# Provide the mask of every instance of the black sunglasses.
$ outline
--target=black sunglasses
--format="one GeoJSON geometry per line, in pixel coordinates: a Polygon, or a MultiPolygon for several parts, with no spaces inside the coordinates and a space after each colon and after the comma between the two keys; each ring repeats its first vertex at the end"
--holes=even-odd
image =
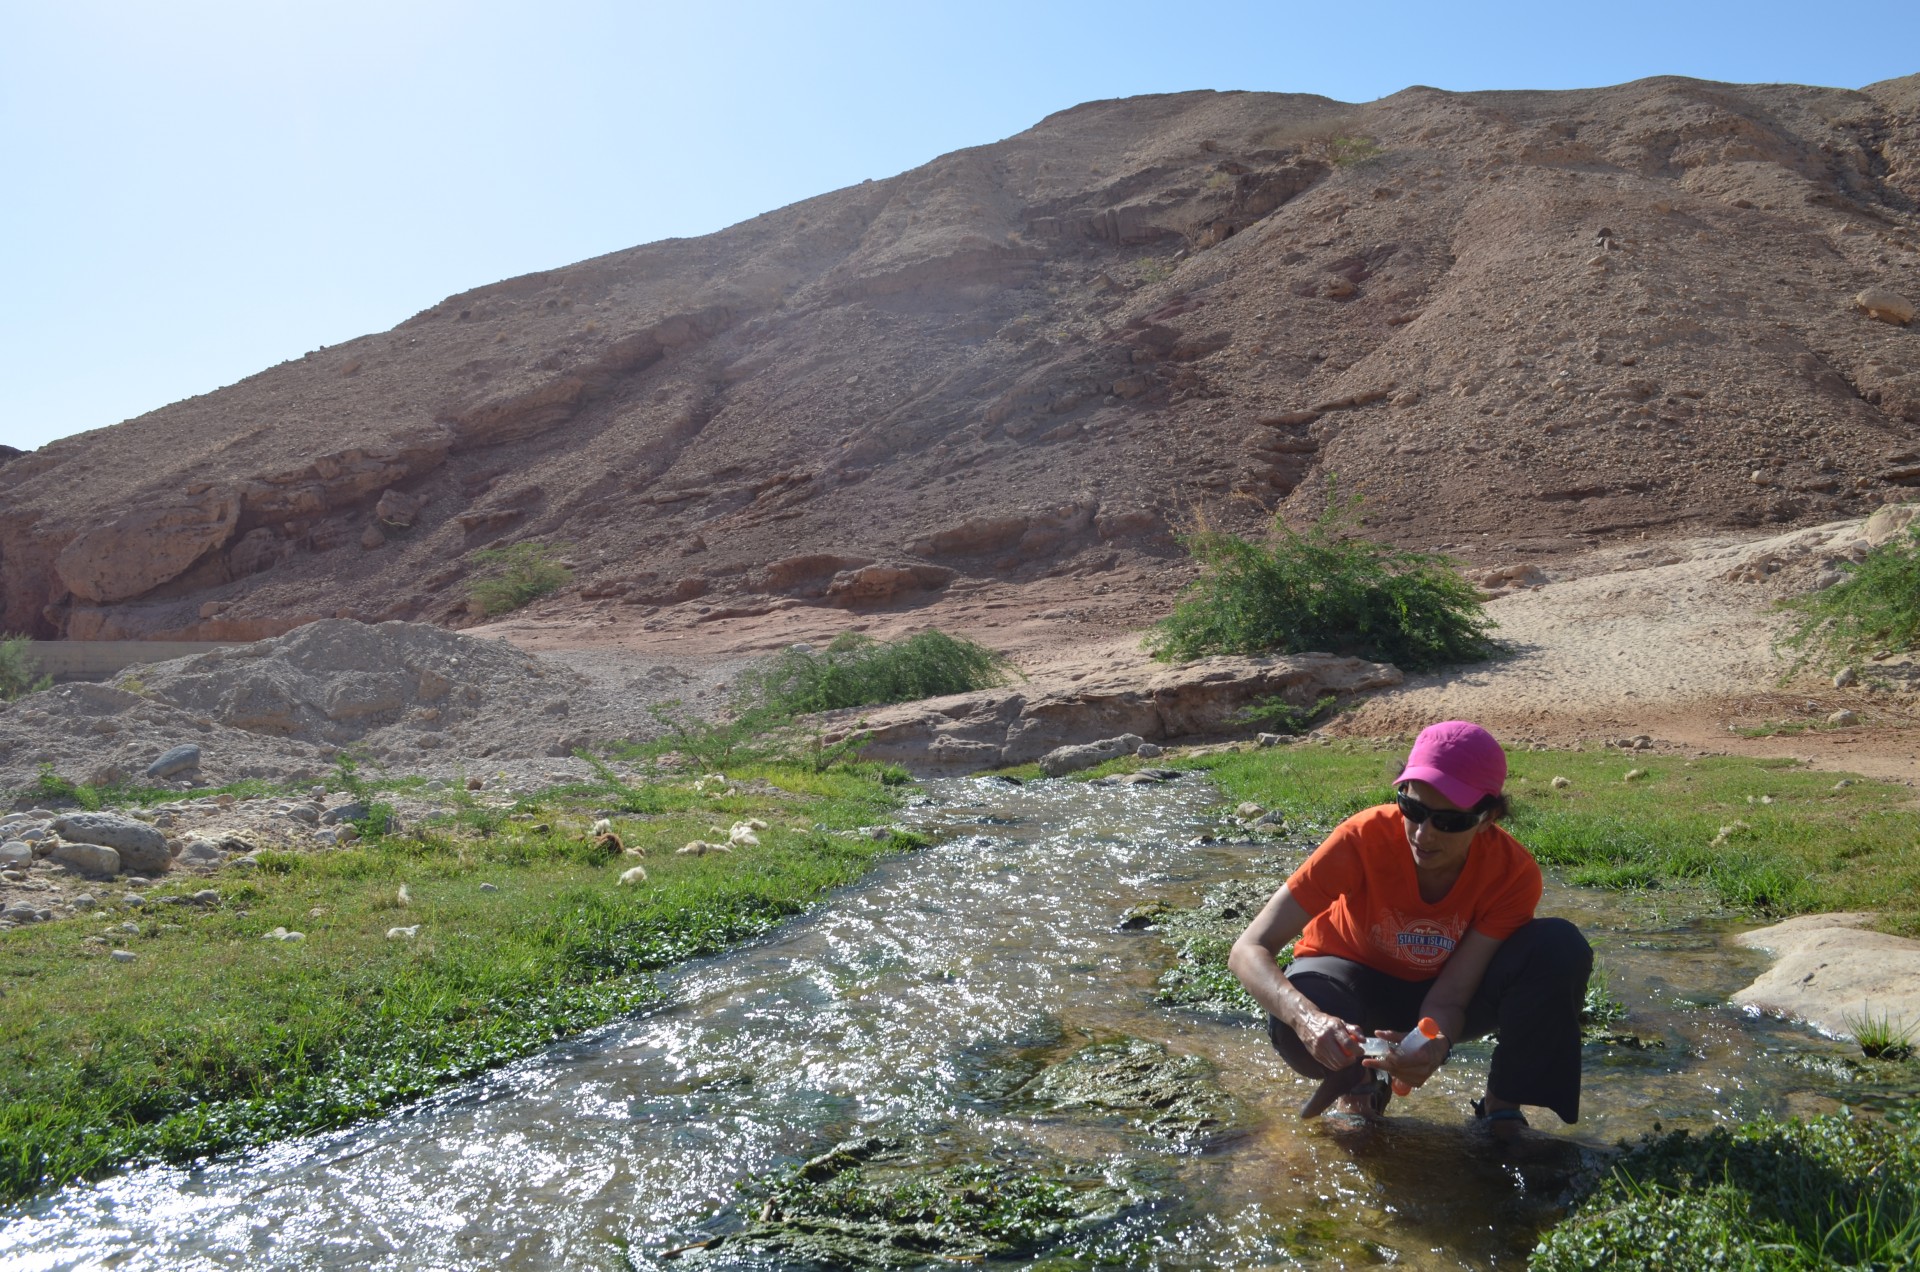
{"type": "Polygon", "coordinates": [[[1471,811],[1434,809],[1403,792],[1396,791],[1396,803],[1399,810],[1410,824],[1419,825],[1431,818],[1435,829],[1444,833],[1459,833],[1475,828],[1483,819],[1484,814],[1471,811]]]}

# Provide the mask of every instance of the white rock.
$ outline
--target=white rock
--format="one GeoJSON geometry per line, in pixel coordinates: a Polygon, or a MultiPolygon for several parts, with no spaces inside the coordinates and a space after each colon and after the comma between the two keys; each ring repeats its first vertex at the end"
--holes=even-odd
{"type": "Polygon", "coordinates": [[[1835,688],[1846,688],[1854,684],[1857,678],[1855,670],[1851,667],[1845,667],[1835,674],[1832,681],[1835,688]]]}
{"type": "Polygon", "coordinates": [[[1551,779],[1550,785],[1556,789],[1566,789],[1572,785],[1571,780],[1565,776],[1557,775],[1551,779]]]}
{"type": "Polygon", "coordinates": [[[406,926],[398,926],[387,929],[386,940],[412,940],[416,938],[421,925],[417,924],[406,926]]]}
{"type": "Polygon", "coordinates": [[[23,869],[31,865],[34,854],[30,845],[21,841],[10,841],[0,845],[0,868],[9,869],[23,869]]]}
{"type": "Polygon", "coordinates": [[[112,847],[88,843],[63,843],[56,845],[48,855],[50,860],[66,865],[90,878],[108,879],[120,873],[122,866],[120,854],[112,847]]]}
{"type": "Polygon", "coordinates": [[[130,962],[135,960],[136,956],[132,951],[124,950],[112,950],[109,957],[114,961],[119,962],[130,962]]]}
{"type": "Polygon", "coordinates": [[[1856,712],[1848,709],[1842,709],[1833,712],[1826,717],[1826,722],[1831,725],[1843,727],[1857,725],[1861,719],[1856,712]]]}
{"type": "Polygon", "coordinates": [[[594,837],[612,833],[613,828],[610,819],[600,818],[592,823],[589,834],[594,837]]]}
{"type": "Polygon", "coordinates": [[[629,886],[647,881],[648,876],[643,866],[634,866],[623,872],[619,877],[619,884],[629,886]]]}
{"type": "Polygon", "coordinates": [[[488,882],[484,882],[479,885],[480,892],[491,893],[498,892],[499,888],[494,884],[488,882]]]}

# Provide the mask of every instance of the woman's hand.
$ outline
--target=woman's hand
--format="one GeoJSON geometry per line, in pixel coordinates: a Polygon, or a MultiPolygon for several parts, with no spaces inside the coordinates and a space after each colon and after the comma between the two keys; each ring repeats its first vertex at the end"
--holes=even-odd
{"type": "Polygon", "coordinates": [[[1395,1045],[1386,1056],[1363,1059],[1362,1064],[1366,1067],[1387,1073],[1394,1080],[1398,1094],[1404,1094],[1423,1085],[1441,1065],[1451,1052],[1451,1040],[1443,1035],[1434,1038],[1411,1055],[1402,1054],[1397,1047],[1406,1035],[1397,1031],[1379,1030],[1375,1035],[1395,1045]]]}
{"type": "Polygon", "coordinates": [[[1314,1059],[1331,1071],[1346,1069],[1362,1056],[1362,1032],[1344,1020],[1318,1010],[1304,1010],[1292,1024],[1295,1032],[1314,1059]]]}

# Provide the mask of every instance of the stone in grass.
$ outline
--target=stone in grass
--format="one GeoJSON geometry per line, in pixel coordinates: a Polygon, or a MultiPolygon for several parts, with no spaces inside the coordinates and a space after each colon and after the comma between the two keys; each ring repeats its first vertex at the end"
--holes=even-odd
{"type": "Polygon", "coordinates": [[[277,927],[270,932],[263,934],[263,939],[285,942],[298,942],[303,941],[307,938],[304,933],[297,931],[292,931],[284,927],[277,927]]]}
{"type": "Polygon", "coordinates": [[[130,962],[135,960],[136,956],[134,952],[126,950],[112,950],[110,956],[112,960],[118,962],[130,962]]]}
{"type": "Polygon", "coordinates": [[[761,1180],[747,1190],[758,1213],[752,1222],[706,1246],[709,1251],[723,1244],[773,1258],[781,1265],[871,1269],[1032,1259],[1055,1247],[1076,1244],[1159,1199],[1142,1183],[1099,1163],[1072,1162],[1033,1150],[995,1152],[992,1162],[954,1164],[950,1145],[904,1145],[898,1140],[870,1136],[843,1144],[802,1164],[761,1180]]]}
{"type": "Polygon", "coordinates": [[[319,823],[324,826],[330,826],[346,823],[363,821],[370,816],[371,810],[365,802],[354,801],[328,809],[319,815],[319,823]]]}
{"type": "Polygon", "coordinates": [[[391,927],[386,931],[386,940],[413,940],[418,936],[421,924],[391,927]]]}
{"type": "Polygon", "coordinates": [[[32,864],[34,857],[33,850],[29,844],[19,841],[12,841],[0,845],[0,869],[25,869],[32,864]]]}
{"type": "Polygon", "coordinates": [[[48,854],[49,860],[65,865],[88,878],[109,879],[120,873],[122,866],[120,854],[111,847],[88,843],[71,843],[61,842],[48,854]]]}
{"type": "Polygon", "coordinates": [[[145,776],[150,779],[161,779],[198,769],[202,754],[199,746],[191,744],[184,744],[169,748],[147,766],[145,776]]]}
{"type": "Polygon", "coordinates": [[[128,816],[110,812],[79,812],[56,818],[52,829],[64,839],[75,843],[99,845],[113,849],[119,854],[121,869],[144,874],[157,874],[169,869],[171,859],[164,834],[154,827],[128,816]]]}

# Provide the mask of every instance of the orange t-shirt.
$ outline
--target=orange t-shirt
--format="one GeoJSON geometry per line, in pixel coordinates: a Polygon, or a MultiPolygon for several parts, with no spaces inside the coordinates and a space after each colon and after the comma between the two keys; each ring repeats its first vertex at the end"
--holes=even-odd
{"type": "Polygon", "coordinates": [[[1436,976],[1468,928],[1502,940],[1532,918],[1543,889],[1542,873],[1528,850],[1497,824],[1482,830],[1474,839],[1463,871],[1444,898],[1431,905],[1421,898],[1403,818],[1395,805],[1387,804],[1360,811],[1339,825],[1286,882],[1290,893],[1312,917],[1296,945],[1298,955],[1329,955],[1349,959],[1402,979],[1425,980],[1436,976]]]}

